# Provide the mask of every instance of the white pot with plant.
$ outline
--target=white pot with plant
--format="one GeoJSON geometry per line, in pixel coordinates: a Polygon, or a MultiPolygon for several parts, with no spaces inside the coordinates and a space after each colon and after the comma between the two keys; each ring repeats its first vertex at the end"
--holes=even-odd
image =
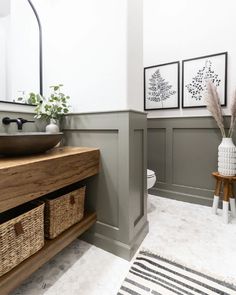
{"type": "Polygon", "coordinates": [[[234,176],[236,173],[236,148],[233,142],[232,137],[236,120],[236,93],[233,101],[231,105],[231,121],[229,130],[227,135],[226,134],[223,115],[219,97],[216,87],[213,83],[209,82],[207,86],[207,94],[206,96],[207,108],[212,115],[216,121],[219,128],[222,136],[222,140],[218,148],[218,171],[221,175],[228,176],[234,176]]]}
{"type": "Polygon", "coordinates": [[[46,127],[46,132],[51,133],[58,133],[60,129],[59,127],[59,123],[62,117],[69,112],[69,107],[68,101],[70,97],[61,92],[61,87],[64,85],[60,84],[55,86],[50,86],[50,88],[54,91],[50,94],[49,98],[42,97],[42,96],[38,94],[30,93],[30,98],[29,98],[32,103],[36,105],[35,111],[36,113],[35,118],[40,119],[44,119],[48,121],[49,123],[46,127]]]}

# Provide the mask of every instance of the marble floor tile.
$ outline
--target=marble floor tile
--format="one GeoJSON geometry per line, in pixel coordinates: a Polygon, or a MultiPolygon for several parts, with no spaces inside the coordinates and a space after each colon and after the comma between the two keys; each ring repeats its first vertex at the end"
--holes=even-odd
{"type": "MultiPolygon", "coordinates": [[[[144,240],[140,248],[148,249],[156,253],[197,270],[236,284],[236,219],[231,221],[228,225],[224,224],[221,215],[221,210],[219,210],[219,215],[211,215],[211,208],[162,198],[149,195],[148,200],[148,215],[150,231],[144,240]]],[[[10,295],[105,295],[115,295],[128,271],[131,263],[112,254],[102,250],[81,240],[76,240],[74,242],[36,272],[29,278],[18,288],[10,295]]]]}

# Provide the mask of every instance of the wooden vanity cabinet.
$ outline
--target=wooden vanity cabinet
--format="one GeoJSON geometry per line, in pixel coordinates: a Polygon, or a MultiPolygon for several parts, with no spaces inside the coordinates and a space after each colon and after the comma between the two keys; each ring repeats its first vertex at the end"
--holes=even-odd
{"type": "MultiPolygon", "coordinates": [[[[99,171],[99,149],[82,147],[63,147],[53,149],[44,154],[15,158],[0,158],[0,213],[30,201],[67,186],[83,180],[91,176],[96,175],[99,171]]],[[[45,241],[45,246],[39,251],[21,263],[9,272],[0,277],[0,295],[6,295],[20,284],[35,271],[59,252],[90,227],[96,222],[96,212],[88,213],[85,209],[85,214],[83,219],[53,240],[45,241]]]]}

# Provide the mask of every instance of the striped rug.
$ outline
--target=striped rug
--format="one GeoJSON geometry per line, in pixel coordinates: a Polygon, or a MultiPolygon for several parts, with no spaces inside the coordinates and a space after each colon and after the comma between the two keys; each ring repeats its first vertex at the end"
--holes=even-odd
{"type": "Polygon", "coordinates": [[[207,275],[198,272],[174,262],[168,260],[155,254],[145,251],[140,251],[132,265],[127,276],[124,281],[117,295],[144,295],[148,294],[161,295],[200,295],[211,295],[215,294],[230,295],[236,295],[236,286],[230,284],[216,279],[207,275]]]}

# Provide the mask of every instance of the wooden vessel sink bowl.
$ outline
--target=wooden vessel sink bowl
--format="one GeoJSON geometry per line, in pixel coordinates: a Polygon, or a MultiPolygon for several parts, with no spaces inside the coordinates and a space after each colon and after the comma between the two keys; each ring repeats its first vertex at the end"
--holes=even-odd
{"type": "Polygon", "coordinates": [[[63,133],[57,133],[35,132],[20,132],[18,133],[0,133],[0,155],[7,156],[11,156],[28,155],[41,153],[45,152],[50,149],[57,145],[60,141],[62,139],[63,133]]]}

